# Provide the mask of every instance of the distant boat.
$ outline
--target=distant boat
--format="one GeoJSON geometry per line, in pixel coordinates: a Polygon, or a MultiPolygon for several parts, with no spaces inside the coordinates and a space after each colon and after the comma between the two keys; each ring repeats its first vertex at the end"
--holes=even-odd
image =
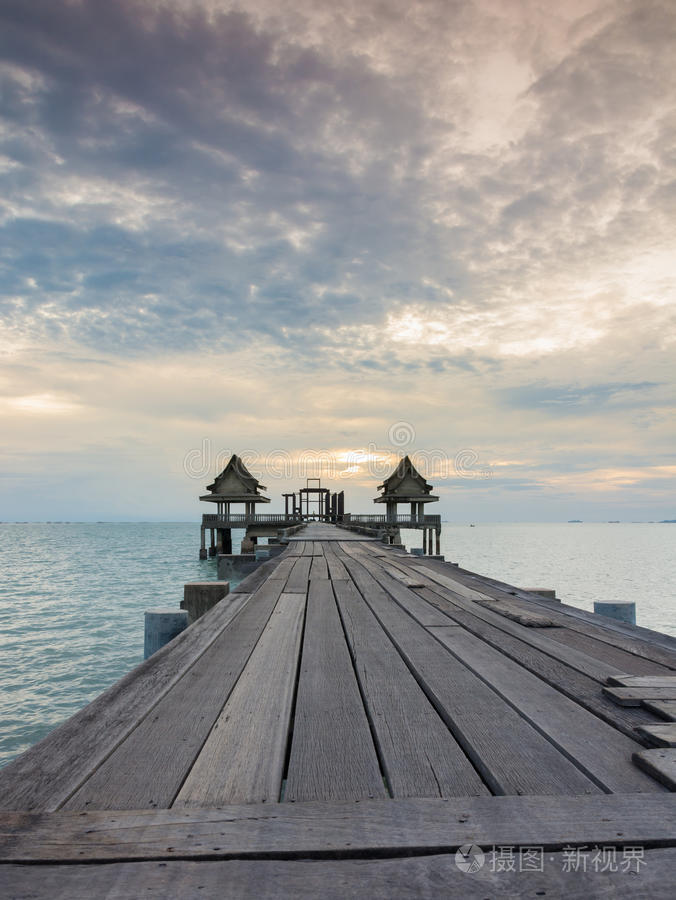
{"type": "Polygon", "coordinates": [[[573,520],[568,520],[568,523],[582,523],[583,520],[575,519],[571,519],[573,520]]]}
{"type": "Polygon", "coordinates": [[[608,524],[619,524],[620,522],[620,520],[608,520],[608,524]]]}
{"type": "Polygon", "coordinates": [[[469,527],[475,527],[475,525],[470,523],[469,527]]]}

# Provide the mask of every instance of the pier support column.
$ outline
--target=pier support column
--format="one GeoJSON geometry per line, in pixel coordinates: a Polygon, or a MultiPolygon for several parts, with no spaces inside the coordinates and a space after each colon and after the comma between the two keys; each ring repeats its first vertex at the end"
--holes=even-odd
{"type": "Polygon", "coordinates": [[[436,540],[435,541],[436,549],[435,553],[436,555],[440,555],[440,530],[437,530],[435,533],[436,540]]]}
{"type": "Polygon", "coordinates": [[[201,538],[199,557],[201,559],[207,559],[207,554],[205,540],[205,527],[202,525],[200,528],[200,540],[201,538]]]}
{"type": "Polygon", "coordinates": [[[229,593],[229,581],[210,581],[188,583],[184,585],[184,598],[181,602],[181,609],[187,611],[190,624],[209,610],[229,593]]]}
{"type": "Polygon", "coordinates": [[[188,626],[188,612],[184,609],[179,610],[165,608],[145,610],[144,637],[144,659],[146,659],[174,638],[188,626]]]}
{"type": "Polygon", "coordinates": [[[423,555],[427,555],[427,529],[423,529],[423,555]]]}
{"type": "Polygon", "coordinates": [[[635,602],[627,601],[610,602],[602,601],[594,601],[594,613],[606,616],[617,620],[623,622],[634,625],[636,624],[636,606],[635,602]]]}

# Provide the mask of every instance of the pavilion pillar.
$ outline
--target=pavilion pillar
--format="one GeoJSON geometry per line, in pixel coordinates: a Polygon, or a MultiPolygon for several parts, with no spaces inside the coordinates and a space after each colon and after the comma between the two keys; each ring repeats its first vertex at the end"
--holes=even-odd
{"type": "Polygon", "coordinates": [[[424,503],[422,502],[418,502],[418,520],[420,524],[424,524],[424,503]]]}
{"type": "Polygon", "coordinates": [[[436,530],[435,534],[436,540],[435,539],[436,551],[436,555],[440,555],[440,530],[436,530]]]}

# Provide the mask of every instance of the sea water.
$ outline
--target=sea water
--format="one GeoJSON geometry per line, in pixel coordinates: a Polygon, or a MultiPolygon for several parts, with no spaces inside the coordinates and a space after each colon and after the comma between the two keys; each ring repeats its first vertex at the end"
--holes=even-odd
{"type": "MultiPolygon", "coordinates": [[[[179,607],[185,582],[216,579],[215,559],[198,560],[199,524],[192,523],[0,523],[0,764],[5,763],[36,742],[140,662],[143,656],[143,616],[145,609],[161,606],[179,607]]],[[[635,600],[638,624],[676,635],[676,524],[443,525],[441,548],[447,559],[469,569],[523,587],[554,588],[563,601],[591,610],[594,600],[635,600]]],[[[421,532],[402,532],[406,546],[421,546],[421,532]]],[[[234,550],[244,534],[233,532],[234,550]]]]}

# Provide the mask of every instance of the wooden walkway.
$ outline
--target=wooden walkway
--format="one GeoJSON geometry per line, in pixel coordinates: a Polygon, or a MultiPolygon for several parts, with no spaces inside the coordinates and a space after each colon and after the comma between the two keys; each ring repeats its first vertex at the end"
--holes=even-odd
{"type": "Polygon", "coordinates": [[[329,525],[315,524],[300,532],[282,555],[266,563],[194,625],[0,773],[0,896],[41,898],[222,897],[413,897],[628,896],[672,897],[676,868],[676,811],[669,715],[676,669],[676,641],[666,636],[603,619],[434,560],[416,557],[329,525]],[[478,871],[465,872],[468,845],[478,845],[486,856],[478,871]]]}

